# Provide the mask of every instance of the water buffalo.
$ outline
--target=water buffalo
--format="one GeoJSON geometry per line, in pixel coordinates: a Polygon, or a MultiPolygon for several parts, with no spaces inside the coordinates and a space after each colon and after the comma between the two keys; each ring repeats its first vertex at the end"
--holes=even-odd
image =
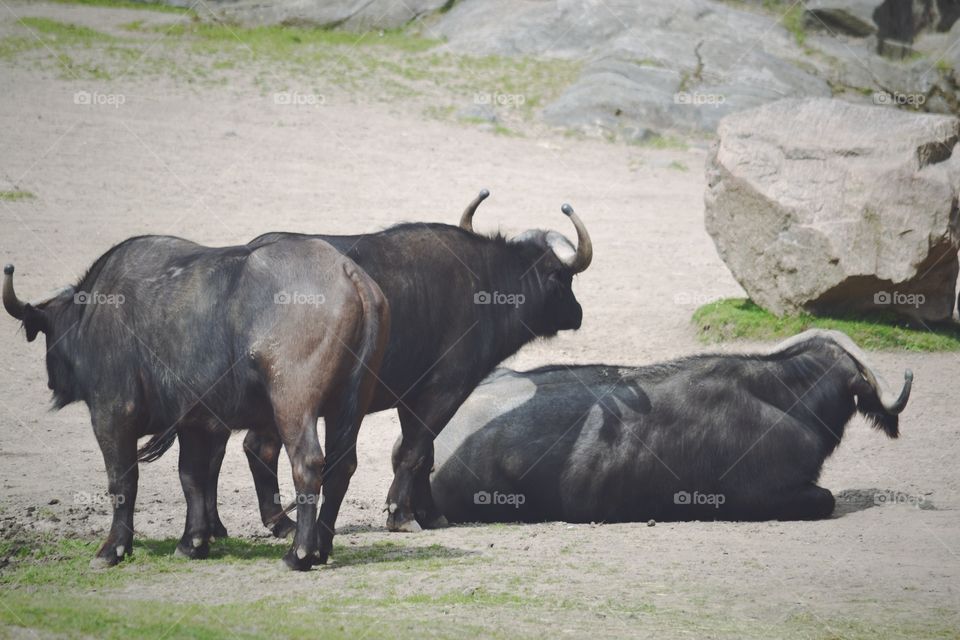
{"type": "MultiPolygon", "coordinates": [[[[466,207],[459,226],[423,223],[401,224],[376,233],[346,236],[319,236],[361,266],[379,284],[391,308],[392,330],[370,410],[398,409],[402,432],[394,479],[388,494],[388,528],[396,532],[441,526],[447,522],[433,504],[428,475],[433,465],[433,441],[478,383],[501,362],[533,339],[580,328],[583,312],[572,290],[572,276],[585,270],[592,260],[592,246],[587,229],[569,205],[561,206],[578,233],[577,247],[556,231],[530,230],[512,239],[476,234],[472,227],[472,215],[489,193],[485,189],[466,207]]],[[[281,537],[294,526],[277,504],[276,451],[280,443],[263,431],[250,432],[244,442],[257,488],[263,522],[281,537]]],[[[250,247],[302,235],[272,232],[252,241],[250,247]]]]}
{"type": "Polygon", "coordinates": [[[94,558],[95,565],[114,565],[132,552],[139,460],[155,460],[179,437],[180,447],[179,472],[187,503],[186,527],[176,550],[191,558],[206,557],[210,538],[227,534],[216,513],[216,481],[230,429],[249,429],[280,439],[290,458],[297,495],[298,525],[293,545],[283,559],[290,568],[302,570],[325,560],[331,548],[334,520],[354,466],[357,430],[372,396],[373,382],[389,333],[389,308],[378,286],[355,264],[320,239],[286,238],[251,246],[209,248],[175,237],[145,236],[122,241],[98,259],[77,284],[38,304],[22,303],[13,289],[13,265],[6,266],[2,297],[7,313],[22,321],[28,342],[45,333],[48,382],[56,409],[78,401],[86,403],[107,470],[114,514],[110,533],[94,558]],[[345,461],[327,470],[317,434],[317,416],[324,416],[328,458],[345,461]],[[146,435],[155,436],[137,452],[137,439],[146,435]],[[324,499],[318,527],[317,512],[321,483],[324,499]]]}
{"type": "Polygon", "coordinates": [[[701,355],[639,368],[602,365],[546,367],[523,373],[501,368],[480,385],[436,442],[437,458],[431,485],[438,508],[452,521],[616,521],[722,519],[816,519],[830,517],[835,505],[831,492],[816,485],[822,464],[840,443],[846,424],[857,411],[893,439],[898,436],[898,417],[909,397],[912,375],[908,369],[899,398],[888,393],[849,336],[834,331],[807,331],[779,345],[772,353],[761,355],[701,355]]]}

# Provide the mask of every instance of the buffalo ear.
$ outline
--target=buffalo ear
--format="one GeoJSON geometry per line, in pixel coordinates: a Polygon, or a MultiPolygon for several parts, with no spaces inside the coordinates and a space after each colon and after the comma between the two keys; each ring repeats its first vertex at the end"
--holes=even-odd
{"type": "Polygon", "coordinates": [[[27,342],[33,342],[40,331],[46,333],[49,331],[49,324],[46,316],[44,312],[27,303],[24,307],[24,311],[22,323],[26,333],[27,342]]]}

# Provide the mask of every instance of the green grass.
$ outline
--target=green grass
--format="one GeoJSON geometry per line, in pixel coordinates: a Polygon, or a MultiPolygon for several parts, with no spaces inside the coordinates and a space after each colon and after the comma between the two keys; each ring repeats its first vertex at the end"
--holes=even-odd
{"type": "Polygon", "coordinates": [[[33,199],[36,197],[32,192],[19,189],[15,189],[11,190],[0,190],[0,200],[11,202],[33,199]]]}
{"type": "Polygon", "coordinates": [[[241,27],[203,22],[191,22],[182,24],[157,26],[150,29],[177,38],[189,37],[210,44],[216,43],[241,44],[258,54],[287,59],[296,49],[338,46],[360,47],[381,46],[414,53],[428,50],[438,45],[439,41],[410,35],[400,30],[392,30],[381,32],[356,33],[330,29],[280,26],[241,27]]]}
{"type": "Polygon", "coordinates": [[[794,38],[798,45],[803,46],[807,37],[806,27],[805,23],[806,19],[805,15],[806,9],[802,3],[796,3],[790,7],[783,16],[782,23],[784,27],[794,38]]]}
{"type": "Polygon", "coordinates": [[[189,15],[193,13],[189,9],[163,4],[158,1],[145,0],[141,1],[127,0],[51,0],[59,4],[67,4],[113,8],[118,8],[144,10],[167,13],[176,13],[189,15]]]}
{"type": "Polygon", "coordinates": [[[52,40],[66,44],[88,44],[95,41],[110,42],[116,40],[113,36],[87,27],[46,18],[32,17],[24,17],[17,22],[30,29],[45,40],[52,40]]]}
{"type": "Polygon", "coordinates": [[[36,537],[0,543],[0,556],[10,562],[0,573],[0,628],[23,627],[52,634],[112,638],[146,637],[201,638],[315,637],[324,638],[354,637],[372,631],[374,637],[386,635],[415,638],[425,628],[430,636],[457,637],[466,631],[475,636],[491,635],[481,627],[448,627],[440,617],[377,631],[378,620],[395,620],[397,613],[441,607],[465,607],[491,610],[530,604],[515,593],[475,589],[401,595],[384,589],[385,581],[377,579],[371,596],[360,579],[350,593],[336,592],[305,595],[321,589],[322,573],[348,567],[358,570],[381,565],[414,574],[441,562],[448,569],[466,554],[437,545],[410,548],[390,541],[361,546],[337,545],[334,550],[335,564],[315,571],[317,586],[308,586],[299,594],[278,593],[253,602],[216,605],[205,603],[201,594],[190,595],[191,572],[217,565],[239,567],[253,578],[263,571],[263,561],[276,565],[289,544],[284,542],[261,543],[227,538],[214,544],[208,561],[188,561],[172,557],[177,540],[137,540],[134,555],[113,569],[99,570],[88,568],[98,543],[91,541],[36,537]],[[153,584],[182,584],[190,604],[136,599],[131,587],[153,584]]]}
{"type": "Polygon", "coordinates": [[[12,60],[23,54],[36,50],[52,57],[60,68],[73,71],[72,76],[91,70],[90,76],[96,78],[106,75],[97,64],[75,63],[73,57],[67,53],[75,53],[88,50],[96,46],[115,46],[119,39],[107,34],[83,26],[45,18],[25,17],[14,22],[22,29],[22,33],[9,36],[0,40],[0,59],[12,60]]]}
{"type": "Polygon", "coordinates": [[[682,162],[674,160],[667,167],[671,169],[685,172],[689,171],[689,167],[682,162]]]}
{"type": "Polygon", "coordinates": [[[688,146],[687,142],[680,138],[672,136],[655,135],[638,141],[632,144],[643,147],[659,150],[687,150],[688,146]]]}
{"type": "Polygon", "coordinates": [[[818,639],[896,637],[956,638],[951,612],[934,609],[900,615],[891,607],[889,615],[838,618],[799,611],[774,628],[709,606],[720,596],[698,586],[690,586],[694,608],[657,606],[642,591],[630,599],[575,595],[563,589],[552,594],[531,586],[531,574],[492,572],[480,578],[462,565],[476,560],[469,553],[440,546],[410,547],[388,540],[366,545],[337,545],[333,553],[337,563],[302,576],[278,573],[276,567],[288,543],[226,539],[213,544],[210,561],[190,561],[172,558],[176,540],[137,539],[134,556],[114,568],[95,571],[88,566],[98,543],[84,540],[67,540],[29,534],[21,540],[0,542],[0,556],[9,562],[0,571],[0,635],[17,635],[17,629],[29,629],[43,636],[117,638],[146,637],[217,639],[221,638],[298,637],[336,638],[351,637],[541,637],[549,621],[580,634],[596,620],[608,630],[630,628],[638,635],[654,635],[650,631],[663,628],[692,637],[818,639]],[[240,588],[233,599],[230,576],[277,585],[260,593],[240,588]],[[341,570],[349,572],[336,589],[328,584],[341,570]]]}
{"type": "MultiPolygon", "coordinates": [[[[273,26],[247,27],[190,20],[158,25],[131,11],[130,18],[119,27],[127,35],[114,35],[48,18],[28,18],[16,22],[10,35],[0,40],[0,59],[53,72],[68,80],[121,80],[133,77],[164,77],[188,84],[217,85],[236,80],[237,70],[243,72],[255,90],[265,97],[282,90],[298,90],[339,97],[361,95],[389,103],[415,98],[432,105],[429,116],[454,122],[456,112],[478,93],[501,94],[518,98],[516,103],[497,106],[499,124],[491,128],[492,135],[523,136],[526,124],[535,123],[537,111],[563,92],[579,76],[582,64],[574,61],[492,56],[467,56],[440,49],[441,41],[422,37],[411,30],[374,31],[363,34],[300,26],[273,26]]],[[[88,0],[98,5],[138,8],[137,2],[88,0]]]]}
{"type": "Polygon", "coordinates": [[[778,317],[766,311],[748,299],[733,298],[722,300],[702,306],[695,311],[692,320],[703,342],[716,342],[739,339],[766,340],[785,338],[812,328],[833,329],[846,333],[862,348],[872,350],[904,350],[926,352],[960,350],[960,325],[936,327],[931,330],[909,326],[901,319],[889,314],[881,314],[874,317],[823,317],[806,314],[778,317]]]}

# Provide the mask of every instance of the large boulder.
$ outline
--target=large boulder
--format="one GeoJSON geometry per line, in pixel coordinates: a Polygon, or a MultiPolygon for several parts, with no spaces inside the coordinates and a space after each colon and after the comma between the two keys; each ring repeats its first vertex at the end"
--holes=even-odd
{"type": "Polygon", "coordinates": [[[719,138],[707,160],[706,227],[732,274],[757,304],[778,315],[805,310],[817,313],[894,310],[920,320],[937,322],[950,319],[954,308],[960,238],[958,195],[960,188],[960,120],[953,117],[912,113],[881,107],[858,105],[832,99],[788,99],[727,116],[718,127],[719,138]]]}

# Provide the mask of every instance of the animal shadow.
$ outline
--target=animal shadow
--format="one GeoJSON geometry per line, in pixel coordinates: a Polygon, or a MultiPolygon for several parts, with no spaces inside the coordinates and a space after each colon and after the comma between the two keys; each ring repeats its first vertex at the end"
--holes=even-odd
{"type": "Polygon", "coordinates": [[[845,489],[834,494],[836,504],[833,514],[834,518],[842,517],[846,515],[872,508],[896,504],[911,506],[924,510],[938,510],[931,500],[925,496],[910,494],[904,492],[877,488],[869,488],[867,489],[845,489]]]}
{"type": "MultiPolygon", "coordinates": [[[[335,544],[331,557],[329,568],[396,562],[427,562],[435,560],[445,560],[473,555],[475,553],[436,544],[425,546],[409,546],[390,541],[380,541],[363,545],[335,544]]],[[[289,541],[281,540],[262,542],[237,538],[228,538],[213,542],[210,547],[209,559],[252,560],[279,560],[289,545],[289,541]]],[[[171,538],[162,540],[138,540],[138,551],[150,556],[161,557],[172,556],[179,540],[171,538]]]]}

